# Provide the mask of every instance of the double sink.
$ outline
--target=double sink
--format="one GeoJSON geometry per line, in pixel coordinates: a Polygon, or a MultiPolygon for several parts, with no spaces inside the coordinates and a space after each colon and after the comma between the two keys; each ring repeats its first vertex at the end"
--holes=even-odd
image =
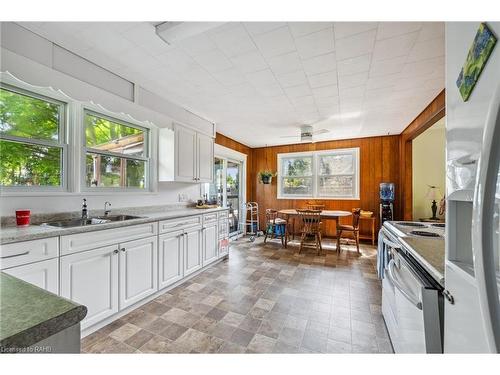
{"type": "Polygon", "coordinates": [[[44,223],[43,225],[48,226],[63,228],[79,227],[83,226],[103,224],[111,222],[116,222],[142,218],[140,216],[124,215],[109,215],[107,216],[102,216],[86,218],[78,219],[71,219],[44,223]]]}

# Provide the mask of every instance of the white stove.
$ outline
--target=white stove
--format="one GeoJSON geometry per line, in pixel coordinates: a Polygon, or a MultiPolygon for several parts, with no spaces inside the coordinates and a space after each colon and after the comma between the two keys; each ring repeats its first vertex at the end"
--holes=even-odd
{"type": "Polygon", "coordinates": [[[397,237],[407,237],[405,236],[417,237],[432,238],[443,239],[445,235],[445,223],[428,223],[424,222],[404,221],[386,221],[382,226],[386,229],[392,234],[397,237]]]}

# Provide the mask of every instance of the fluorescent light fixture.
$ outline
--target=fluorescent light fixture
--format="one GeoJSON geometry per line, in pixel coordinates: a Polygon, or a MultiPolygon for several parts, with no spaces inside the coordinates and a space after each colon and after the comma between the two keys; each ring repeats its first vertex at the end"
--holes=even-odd
{"type": "Polygon", "coordinates": [[[351,119],[358,118],[361,116],[361,112],[345,112],[347,113],[342,113],[331,116],[329,119],[351,119]]]}
{"type": "Polygon", "coordinates": [[[156,34],[169,45],[182,40],[202,33],[217,27],[225,23],[223,22],[164,22],[156,25],[156,34]]]}

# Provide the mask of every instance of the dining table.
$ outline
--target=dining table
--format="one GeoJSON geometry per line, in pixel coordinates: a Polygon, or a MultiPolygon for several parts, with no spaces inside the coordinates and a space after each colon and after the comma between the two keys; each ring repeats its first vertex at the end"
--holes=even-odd
{"type": "MultiPolygon", "coordinates": [[[[337,233],[336,249],[338,253],[340,250],[340,238],[338,233],[339,221],[339,217],[345,217],[353,215],[350,211],[334,210],[321,210],[320,216],[322,220],[331,220],[335,221],[337,233]]],[[[299,215],[298,209],[282,209],[277,212],[285,217],[284,218],[287,222],[287,227],[290,219],[293,219],[292,226],[292,239],[294,239],[295,232],[294,228],[295,224],[294,222],[295,218],[299,215]]],[[[287,245],[287,236],[285,236],[285,248],[287,245]]]]}

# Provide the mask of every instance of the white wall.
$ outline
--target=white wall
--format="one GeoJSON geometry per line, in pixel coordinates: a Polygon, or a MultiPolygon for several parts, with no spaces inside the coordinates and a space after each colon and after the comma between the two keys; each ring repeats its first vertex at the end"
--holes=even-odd
{"type": "MultiPolygon", "coordinates": [[[[438,187],[442,196],[445,196],[445,169],[446,171],[445,157],[446,141],[445,118],[443,118],[436,123],[412,141],[412,165],[413,187],[413,219],[418,221],[421,218],[427,218],[432,216],[431,201],[426,198],[429,186],[430,185],[438,187]]],[[[436,199],[438,206],[437,216],[443,218],[443,216],[439,216],[439,199],[436,199]]]]}
{"type": "MultiPolygon", "coordinates": [[[[182,123],[208,134],[214,134],[214,125],[169,101],[145,90],[136,83],[131,83],[134,88],[134,97],[129,99],[115,93],[126,92],[127,81],[99,67],[87,62],[85,73],[79,72],[71,73],[71,69],[81,66],[74,62],[80,58],[70,53],[69,65],[64,65],[65,59],[53,60],[62,55],[58,46],[15,24],[2,22],[1,30],[0,71],[7,71],[19,79],[33,85],[58,89],[78,101],[92,101],[111,111],[128,114],[140,121],[149,121],[159,127],[171,127],[173,120],[182,123]],[[75,78],[84,76],[85,81],[75,78]],[[104,77],[109,78],[103,86],[104,77]],[[56,57],[55,50],[59,51],[56,57]],[[64,69],[60,68],[63,63],[64,69]]],[[[14,210],[20,208],[29,208],[35,213],[74,211],[81,209],[81,198],[87,197],[90,209],[101,209],[106,201],[110,201],[113,208],[153,205],[159,205],[178,202],[180,194],[184,194],[188,199],[195,200],[200,196],[199,184],[191,184],[171,182],[158,184],[158,193],[122,193],[118,194],[68,193],[22,196],[0,196],[0,216],[14,216],[14,210]]]]}

